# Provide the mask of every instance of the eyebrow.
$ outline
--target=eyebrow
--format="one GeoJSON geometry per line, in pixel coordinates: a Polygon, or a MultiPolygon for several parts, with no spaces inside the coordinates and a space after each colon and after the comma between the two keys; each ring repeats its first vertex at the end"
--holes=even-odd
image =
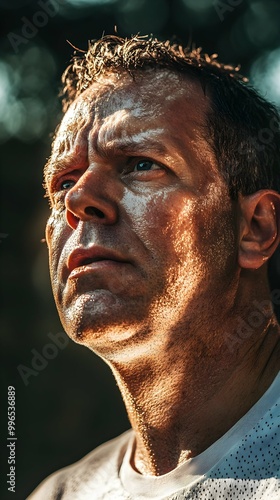
{"type": "Polygon", "coordinates": [[[153,153],[163,155],[161,154],[166,154],[167,150],[164,144],[159,140],[152,138],[159,135],[159,133],[163,130],[158,128],[159,129],[152,129],[127,136],[123,136],[119,138],[114,138],[106,142],[103,142],[97,139],[96,144],[94,144],[94,151],[101,157],[107,157],[111,155],[119,155],[120,153],[133,154],[142,154],[147,150],[153,153]]]}
{"type": "MultiPolygon", "coordinates": [[[[145,152],[160,155],[165,155],[167,152],[165,145],[160,142],[151,139],[150,135],[151,135],[150,131],[144,132],[135,135],[112,140],[105,144],[97,143],[94,147],[94,153],[101,158],[107,158],[112,155],[121,156],[121,154],[140,155],[145,155],[145,152]],[[138,140],[136,141],[136,136],[138,140]]],[[[86,163],[81,161],[78,154],[73,151],[68,154],[64,157],[60,159],[53,159],[51,155],[44,168],[44,176],[46,184],[49,181],[52,175],[56,175],[69,168],[78,169],[86,163]]]]}
{"type": "Polygon", "coordinates": [[[54,160],[50,157],[44,168],[44,173],[45,177],[49,177],[52,174],[58,174],[62,171],[72,167],[76,164],[77,164],[77,169],[81,163],[79,160],[76,162],[74,160],[75,156],[71,155],[68,155],[62,159],[58,159],[54,160]]]}
{"type": "Polygon", "coordinates": [[[72,158],[65,158],[61,160],[53,160],[50,156],[50,158],[47,162],[43,170],[43,174],[44,180],[43,184],[46,190],[48,190],[48,185],[51,181],[53,176],[58,174],[69,168],[74,166],[74,163],[72,158]]]}

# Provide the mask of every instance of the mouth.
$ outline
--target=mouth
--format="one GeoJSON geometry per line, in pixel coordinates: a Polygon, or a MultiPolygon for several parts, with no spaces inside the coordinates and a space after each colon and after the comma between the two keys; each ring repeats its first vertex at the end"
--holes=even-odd
{"type": "Polygon", "coordinates": [[[128,264],[129,262],[127,258],[121,254],[113,250],[108,249],[103,247],[95,246],[90,247],[92,248],[77,248],[70,254],[67,262],[67,266],[69,274],[68,278],[70,279],[76,277],[81,274],[83,274],[97,270],[112,268],[117,268],[123,264],[128,264]]]}

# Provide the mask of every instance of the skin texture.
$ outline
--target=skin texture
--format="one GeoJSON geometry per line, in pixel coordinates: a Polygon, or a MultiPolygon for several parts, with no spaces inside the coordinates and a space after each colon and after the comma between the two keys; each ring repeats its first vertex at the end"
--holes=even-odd
{"type": "Polygon", "coordinates": [[[60,125],[46,169],[46,182],[52,208],[46,231],[54,296],[63,326],[72,339],[87,346],[101,356],[111,367],[121,390],[131,423],[136,433],[136,444],[133,466],[143,474],[164,474],[189,458],[202,452],[222,435],[260,398],[279,370],[279,327],[269,305],[261,324],[240,341],[240,323],[254,310],[253,301],[267,300],[269,296],[265,262],[271,256],[279,241],[279,194],[265,189],[235,202],[230,199],[227,186],[217,168],[216,158],[207,140],[206,117],[211,102],[197,83],[167,70],[140,72],[135,80],[125,73],[104,76],[83,93],[70,107],[60,125]]]}

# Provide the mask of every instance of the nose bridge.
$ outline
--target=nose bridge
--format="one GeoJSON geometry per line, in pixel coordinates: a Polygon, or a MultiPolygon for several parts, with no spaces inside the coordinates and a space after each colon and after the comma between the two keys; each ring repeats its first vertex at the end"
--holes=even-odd
{"type": "Polygon", "coordinates": [[[110,170],[104,165],[97,163],[91,163],[87,169],[80,177],[72,188],[70,188],[65,198],[66,214],[68,223],[73,227],[73,215],[77,221],[84,220],[82,221],[93,219],[103,223],[114,223],[117,219],[116,186],[116,179],[114,179],[110,170]]]}
{"type": "Polygon", "coordinates": [[[95,162],[90,164],[88,168],[83,173],[73,188],[73,189],[77,189],[86,194],[88,192],[92,196],[102,196],[102,192],[106,186],[109,179],[108,170],[104,165],[99,164],[95,162]]]}

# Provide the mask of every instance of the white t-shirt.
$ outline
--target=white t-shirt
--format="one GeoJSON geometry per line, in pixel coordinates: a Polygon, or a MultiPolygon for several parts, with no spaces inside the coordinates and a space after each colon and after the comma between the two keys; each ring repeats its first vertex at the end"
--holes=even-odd
{"type": "Polygon", "coordinates": [[[227,433],[202,453],[186,462],[167,474],[160,476],[142,476],[129,465],[135,441],[134,432],[130,430],[113,440],[99,447],[77,463],[63,469],[50,476],[35,491],[27,500],[133,500],[157,500],[161,499],[178,500],[228,500],[232,499],[245,500],[280,500],[280,495],[280,372],[271,386],[262,397],[227,433]]]}

